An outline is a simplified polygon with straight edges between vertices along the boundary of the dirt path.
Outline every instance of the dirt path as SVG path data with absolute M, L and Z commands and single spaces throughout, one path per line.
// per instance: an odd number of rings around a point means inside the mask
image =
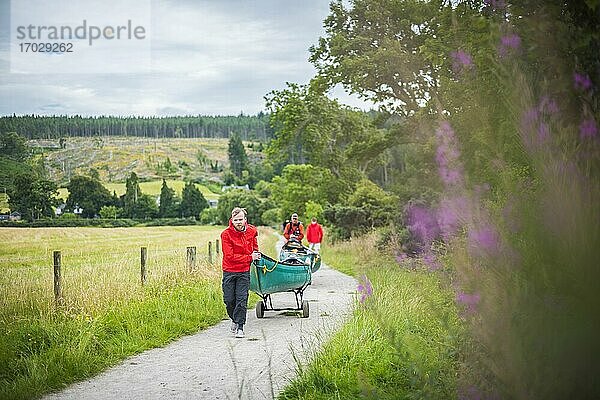
M 235 339 L 229 331 L 230 324 L 229 320 L 194 335 L 185 337 L 163 348 L 153 349 L 128 359 L 94 378 L 71 386 L 62 392 L 46 396 L 46 400 L 68 399 L 270 399 L 282 390 L 294 375 L 295 367 L 294 354 L 302 359 L 332 332 L 338 328 L 351 311 L 356 285 L 355 280 L 324 265 L 313 276 L 313 284 L 304 292 L 304 298 L 310 301 L 310 317 L 305 319 L 282 312 L 267 311 L 263 319 L 256 319 L 254 309 L 249 310 L 244 339 Z M 293 293 L 278 293 L 273 296 L 273 305 L 277 308 L 296 306 Z

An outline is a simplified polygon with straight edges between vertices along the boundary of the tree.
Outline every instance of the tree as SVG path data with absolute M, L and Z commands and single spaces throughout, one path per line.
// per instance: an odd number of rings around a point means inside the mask
M 20 212 L 24 219 L 31 221 L 44 217 L 50 217 L 54 216 L 54 211 L 53 207 L 56 203 L 57 187 L 55 183 L 47 180 L 40 179 L 30 173 L 23 173 L 15 177 L 14 182 L 14 187 L 9 194 L 9 205 L 11 210 Z
M 165 179 L 163 179 L 160 195 L 159 217 L 164 218 L 175 217 L 179 216 L 178 203 L 174 190 L 168 187 L 167 183 Z
M 73 176 L 67 187 L 69 194 L 66 203 L 67 208 L 73 209 L 77 206 L 83 209 L 82 213 L 82 217 L 91 218 L 97 215 L 103 206 L 113 205 L 113 198 L 108 190 L 102 184 L 99 180 L 86 176 Z
M 26 139 L 15 132 L 9 132 L 5 133 L 0 133 L 0 156 L 4 156 L 13 160 L 20 161 L 27 157 L 27 152 Z
M 135 172 L 131 172 L 130 176 L 126 179 L 126 192 L 123 198 L 123 213 L 126 218 L 139 218 L 140 216 L 136 214 L 136 205 L 140 198 L 142 193 L 138 181 L 138 177 Z
M 230 165 L 231 170 L 236 177 L 241 178 L 242 176 L 242 171 L 248 169 L 248 158 L 244 147 L 241 139 L 237 134 L 233 134 L 230 138 L 228 146 L 228 154 Z
M 191 182 L 187 182 L 183 189 L 181 205 L 180 210 L 182 217 L 192 217 L 198 219 L 202 210 L 209 207 L 208 202 L 198 188 Z
M 116 219 L 116 218 L 118 214 L 118 210 L 116 206 L 110 205 L 112 206 L 104 206 L 99 210 L 99 214 L 101 218 L 108 219 Z
M 235 207 L 241 207 L 247 210 L 247 217 L 249 222 L 254 225 L 261 225 L 263 222 L 261 218 L 263 212 L 274 207 L 273 203 L 265 199 L 261 199 L 255 192 L 241 189 L 236 189 L 234 190 L 230 190 L 220 196 L 217 208 L 219 222 L 224 225 L 227 225 L 231 215 L 231 210 Z

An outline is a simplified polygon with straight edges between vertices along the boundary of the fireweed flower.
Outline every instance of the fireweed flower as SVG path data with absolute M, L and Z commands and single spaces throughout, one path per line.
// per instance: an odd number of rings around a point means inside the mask
M 362 294 L 361 295 L 360 302 L 363 303 L 365 302 L 367 298 L 371 296 L 373 292 L 373 289 L 370 281 L 366 275 L 362 275 L 360 279 L 362 283 L 360 283 L 357 287 L 357 291 Z
M 559 113 L 559 109 L 558 105 L 554 99 L 544 95 L 540 101 L 538 108 L 540 113 L 542 114 L 549 115 L 553 115 Z
M 461 226 L 471 218 L 471 208 L 466 197 L 457 197 L 443 198 L 440 202 L 436 215 L 438 224 L 442 237 L 446 240 L 450 239 L 458 230 Z
M 587 119 L 581 122 L 580 127 L 579 125 L 580 134 L 580 138 L 583 139 L 589 138 L 596 137 L 598 133 L 598 127 L 594 119 L 592 117 L 591 119 Z
M 497 50 L 500 57 L 505 57 L 511 53 L 516 51 L 520 48 L 521 44 L 521 39 L 519 35 L 512 33 L 514 34 L 509 34 L 504 36 L 500 38 L 500 43 Z
M 397 263 L 401 264 L 404 260 L 408 259 L 408 255 L 405 253 L 401 253 L 397 254 L 395 258 L 396 258 Z
M 435 132 L 438 143 L 438 146 L 436 150 L 436 162 L 438 166 L 438 172 L 442 181 L 447 187 L 452 186 L 457 186 L 463 184 L 463 179 L 462 166 L 459 160 L 460 154 L 458 150 L 458 144 L 453 130 L 451 126 L 447 121 L 443 121 Z
M 575 89 L 584 91 L 589 89 L 593 86 L 591 80 L 588 75 L 575 72 L 573 78 L 574 76 L 574 85 Z
M 470 229 L 468 235 L 469 247 L 475 254 L 480 255 L 488 254 L 497 252 L 500 247 L 500 239 L 498 234 L 491 224 Z
M 473 314 L 477 311 L 477 307 L 480 301 L 480 296 L 478 293 L 470 294 L 465 293 L 461 291 L 459 291 L 456 296 L 456 301 L 459 305 L 463 306 L 467 314 Z
M 428 253 L 424 254 L 422 258 L 424 264 L 428 267 L 430 271 L 435 271 L 441 268 L 441 265 L 437 260 L 434 254 L 428 252 Z
M 407 211 L 407 222 L 406 226 L 413 236 L 423 245 L 428 244 L 437 237 L 438 237 L 440 232 L 436 217 L 432 211 L 424 207 L 416 205 L 410 205 Z
M 472 58 L 469 54 L 462 50 L 457 50 L 459 51 L 454 51 L 450 53 L 450 55 L 453 61 L 453 70 L 455 73 L 459 73 L 474 67 L 474 64 Z

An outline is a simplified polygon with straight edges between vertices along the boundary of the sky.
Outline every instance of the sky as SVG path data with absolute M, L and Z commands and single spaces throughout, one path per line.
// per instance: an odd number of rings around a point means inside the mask
M 47 73 L 43 62 L 32 62 L 34 72 L 15 72 L 15 58 L 11 67 L 10 38 L 16 28 L 15 15 L 22 4 L 33 3 L 22 0 L 12 0 L 20 5 L 11 4 L 10 0 L 0 0 L 0 115 L 25 114 L 62 115 L 133 115 L 156 116 L 187 115 L 236 115 L 241 112 L 251 115 L 265 110 L 264 96 L 271 91 L 285 88 L 285 82 L 307 83 L 317 72 L 308 59 L 310 46 L 317 43 L 319 37 L 324 35 L 322 24 L 329 11 L 329 0 L 199 0 L 193 1 L 147 0 L 149 15 L 148 37 L 150 62 L 145 62 L 132 51 L 126 61 L 125 72 L 97 73 Z M 351 106 L 368 109 L 373 106 L 345 93 L 341 87 L 336 87 L 330 95 Z M 24 8 L 29 22 L 44 19 L 50 12 L 36 5 Z M 44 2 L 68 8 L 68 0 L 60 2 Z M 120 10 L 119 18 L 124 21 L 132 15 Z M 73 11 L 75 20 L 81 19 L 82 12 Z M 101 44 L 89 47 L 98 53 Z M 133 71 L 135 66 L 143 66 L 142 71 Z

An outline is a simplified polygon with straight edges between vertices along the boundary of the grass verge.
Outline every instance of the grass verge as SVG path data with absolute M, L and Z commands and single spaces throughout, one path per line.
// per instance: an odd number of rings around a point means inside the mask
M 207 263 L 205 257 L 206 241 L 216 239 L 222 227 L 158 227 L 116 229 L 74 228 L 2 229 L 0 239 L 6 244 L 0 252 L 3 263 L 0 283 L 0 399 L 32 399 L 63 388 L 69 384 L 90 377 L 130 356 L 147 349 L 165 345 L 177 338 L 214 325 L 225 317 L 220 284 L 220 263 L 218 259 L 212 264 Z M 53 249 L 63 249 L 64 304 L 55 306 L 52 295 L 52 271 L 51 258 Z M 139 284 L 139 245 L 148 246 L 148 282 L 144 287 Z M 197 269 L 190 272 L 185 269 L 185 247 L 189 245 L 200 245 Z M 272 255 L 276 239 L 271 230 L 260 229 L 260 244 L 267 254 Z
M 363 303 L 359 301 L 352 317 L 324 346 L 309 356 L 309 365 L 298 365 L 298 377 L 279 395 L 279 399 L 348 399 L 363 398 L 386 399 L 447 399 L 456 397 L 456 378 L 458 370 L 458 350 L 462 334 L 462 327 L 454 304 L 452 291 L 441 282 L 439 276 L 423 271 L 401 269 L 393 258 L 381 254 L 376 249 L 374 235 L 323 248 L 323 260 L 334 268 L 358 277 L 364 283 L 367 276 L 373 288 L 372 295 L 367 297 Z

